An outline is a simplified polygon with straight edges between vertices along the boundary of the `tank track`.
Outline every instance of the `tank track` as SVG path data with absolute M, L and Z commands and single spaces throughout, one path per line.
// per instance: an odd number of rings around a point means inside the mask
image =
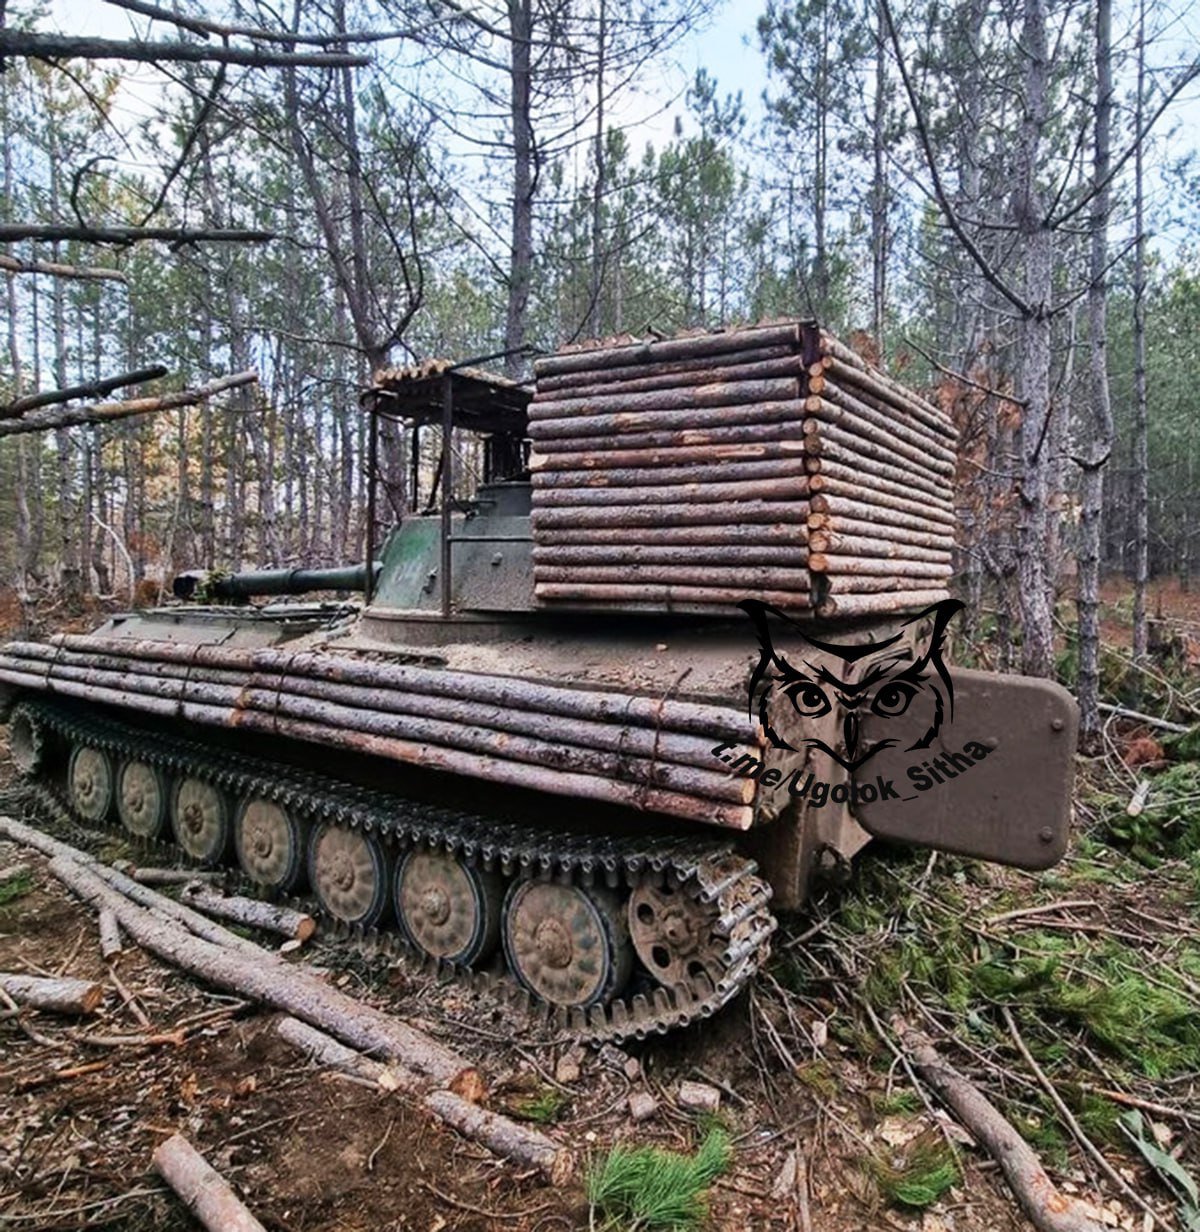
M 316 894 L 287 900 L 318 917 L 324 937 L 364 947 L 367 952 L 404 955 L 509 1008 L 515 1006 L 535 1025 L 551 1026 L 577 1039 L 619 1043 L 665 1033 L 708 1017 L 732 1000 L 764 963 L 777 922 L 768 910 L 771 888 L 757 874 L 756 864 L 728 845 L 691 837 L 651 839 L 597 835 L 551 835 L 531 827 L 417 802 L 273 762 L 208 747 L 198 741 L 159 735 L 42 699 L 24 699 L 17 707 L 33 721 L 40 743 L 49 731 L 70 745 L 88 744 L 106 752 L 114 760 L 133 756 L 169 774 L 202 777 L 235 799 L 249 793 L 262 795 L 316 825 L 324 821 L 380 836 L 397 851 L 420 847 L 452 855 L 479 868 L 512 876 L 530 875 L 556 883 L 630 891 L 642 885 L 670 885 L 716 916 L 711 933 L 720 941 L 697 970 L 672 987 L 654 986 L 650 974 L 640 976 L 645 990 L 585 1009 L 547 1005 L 520 986 L 499 962 L 479 971 L 429 956 L 416 948 L 397 924 L 387 931 L 354 929 L 325 912 Z M 29 780 L 41 810 L 93 831 L 98 827 L 78 815 L 46 774 L 43 756 L 40 776 Z M 111 808 L 107 825 L 171 863 L 200 867 L 172 842 L 140 839 L 121 828 Z M 240 892 L 262 898 L 262 890 L 235 865 L 227 869 Z

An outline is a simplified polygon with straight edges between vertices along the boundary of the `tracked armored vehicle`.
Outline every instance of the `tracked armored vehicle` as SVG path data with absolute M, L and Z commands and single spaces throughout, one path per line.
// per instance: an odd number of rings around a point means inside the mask
M 310 895 L 332 927 L 397 935 L 418 954 L 462 971 L 492 970 L 583 1035 L 626 1038 L 682 1026 L 729 1002 L 766 958 L 776 910 L 799 908 L 815 878 L 838 871 L 873 836 L 1039 869 L 1065 850 L 1076 721 L 1071 697 L 1049 682 L 954 669 L 942 646 L 952 628 L 955 432 L 948 418 L 809 322 L 778 322 L 746 329 L 570 348 L 537 362 L 534 390 L 475 367 L 439 362 L 379 373 L 361 400 L 370 426 L 367 566 L 180 576 L 174 605 L 116 616 L 92 633 L 0 648 L 0 707 L 18 770 L 84 822 L 112 824 L 200 865 L 232 865 L 265 896 Z M 408 473 L 379 463 L 400 425 L 408 445 Z M 407 512 L 386 536 L 376 535 L 381 500 Z M 306 602 L 293 596 L 326 591 L 356 596 Z

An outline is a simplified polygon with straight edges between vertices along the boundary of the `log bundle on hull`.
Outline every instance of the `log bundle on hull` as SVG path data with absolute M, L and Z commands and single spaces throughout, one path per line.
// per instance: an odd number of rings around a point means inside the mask
M 706 611 L 731 609 L 743 598 L 758 598 L 785 609 L 827 616 L 855 616 L 916 610 L 947 597 L 954 535 L 952 481 L 956 432 L 945 414 L 878 371 L 812 323 L 784 322 L 648 342 L 624 340 L 566 350 L 537 362 L 537 392 L 531 406 L 535 594 L 541 604 Z

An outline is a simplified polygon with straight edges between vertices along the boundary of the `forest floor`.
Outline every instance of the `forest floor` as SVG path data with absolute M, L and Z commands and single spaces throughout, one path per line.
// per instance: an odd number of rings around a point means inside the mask
M 939 856 L 868 851 L 849 882 L 780 927 L 771 964 L 750 993 L 701 1026 L 624 1050 L 588 1050 L 578 1077 L 554 1078 L 567 1046 L 395 961 L 315 943 L 307 956 L 340 986 L 425 1028 L 480 1064 L 494 1107 L 529 1118 L 591 1160 L 618 1142 L 691 1150 L 718 1121 L 733 1141 L 732 1166 L 710 1187 L 711 1228 L 989 1232 L 1028 1228 L 995 1166 L 905 1074 L 888 1024 L 897 1010 L 929 1032 L 948 1059 L 982 1086 L 1037 1148 L 1059 1187 L 1089 1203 L 1099 1223 L 1129 1229 L 1186 1227 L 1177 1203 L 1200 1160 L 1200 862 L 1183 854 L 1200 836 L 1200 764 L 1160 765 L 1144 822 L 1134 830 L 1124 810 L 1135 777 L 1119 755 L 1143 746 L 1114 731 L 1110 759 L 1084 765 L 1074 850 L 1054 871 L 1032 875 Z M 189 1218 L 148 1166 L 156 1142 L 180 1130 L 226 1175 L 272 1232 L 477 1229 L 627 1228 L 590 1209 L 582 1182 L 556 1191 L 426 1120 L 407 1100 L 309 1068 L 272 1033 L 273 1015 L 205 988 L 135 949 L 119 962 L 119 976 L 156 1031 L 185 1030 L 185 1044 L 152 1048 L 91 1046 L 88 1032 L 137 1033 L 142 1028 L 114 991 L 96 1027 L 83 1030 L 45 1015 L 0 1023 L 0 1226 L 24 1232 L 91 1227 L 155 1229 L 189 1226 Z M 92 912 L 71 898 L 36 857 L 21 851 L 35 872 L 0 908 L 0 970 L 56 971 L 103 981 Z M 719 1116 L 702 1123 L 678 1108 L 675 1095 L 682 1078 L 714 1083 L 723 1091 Z M 1080 1148 L 1042 1083 L 1051 1084 L 1083 1132 L 1137 1198 L 1121 1193 Z M 76 829 L 62 836 L 111 860 L 125 850 L 119 834 Z M 657 1115 L 634 1125 L 626 1101 L 636 1089 L 656 1096 Z M 785 1165 L 798 1152 L 807 1214 Z M 1006 1012 L 1041 1070 L 1035 1073 L 1015 1046 Z M 0 843 L 0 867 L 19 854 Z

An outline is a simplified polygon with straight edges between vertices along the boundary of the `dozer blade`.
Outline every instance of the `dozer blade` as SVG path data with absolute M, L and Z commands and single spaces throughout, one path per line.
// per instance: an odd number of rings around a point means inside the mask
M 941 725 L 927 707 L 914 705 L 898 719 L 871 711 L 861 716 L 863 749 L 879 741 L 895 741 L 870 756 L 854 773 L 854 814 L 862 826 L 875 837 L 1032 869 L 1049 868 L 1065 854 L 1070 821 L 1078 715 L 1073 697 L 1057 683 L 1034 678 L 952 668 L 953 699 L 946 698 Z

